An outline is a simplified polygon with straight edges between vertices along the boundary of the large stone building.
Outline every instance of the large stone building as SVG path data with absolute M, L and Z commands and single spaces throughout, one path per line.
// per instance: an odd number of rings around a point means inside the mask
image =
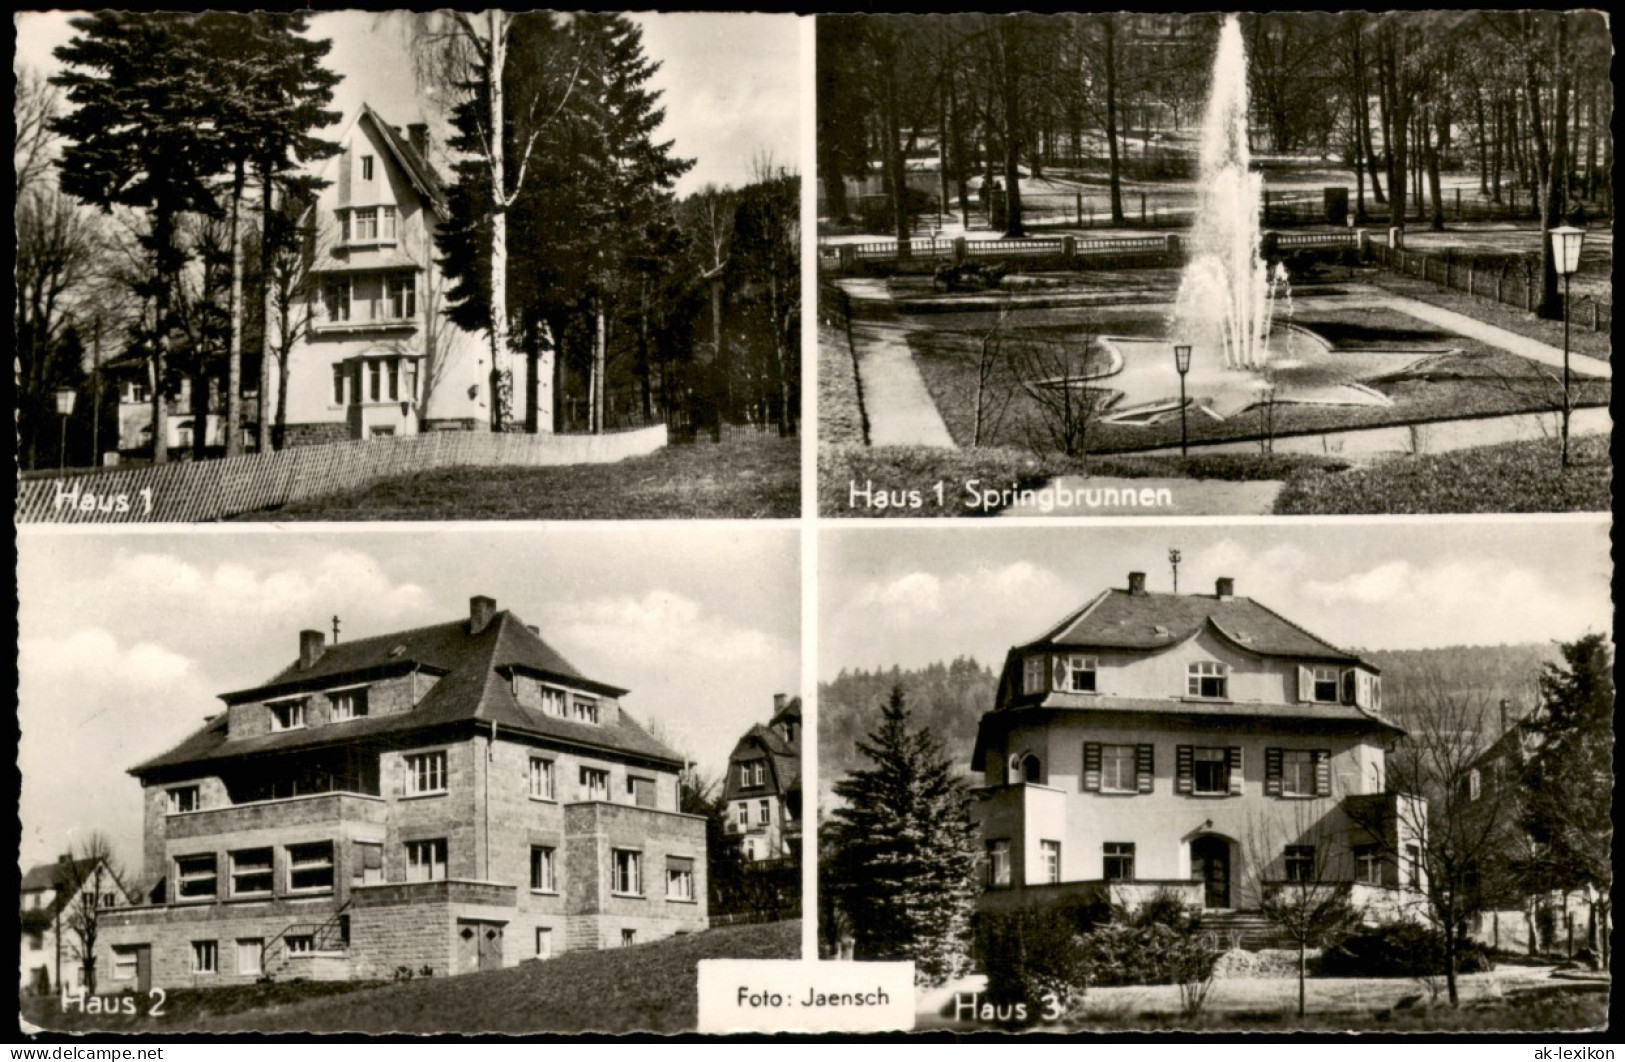
M 1355 654 L 1333 646 L 1258 603 L 1234 594 L 1232 579 L 1219 579 L 1212 595 L 1148 593 L 1143 573 L 1130 573 L 1128 588 L 1107 590 L 1033 641 L 1010 649 L 993 710 L 983 716 L 971 767 L 986 774 L 972 807 L 987 853 L 985 908 L 1062 899 L 1135 903 L 1167 890 L 1214 914 L 1255 908 L 1263 890 L 1303 879 L 1348 884 L 1354 900 L 1377 918 L 1398 914 L 1419 902 L 1422 808 L 1413 798 L 1387 791 L 1384 754 L 1403 733 L 1383 716 L 1379 670 Z
M 153 883 L 142 906 L 105 914 L 100 939 L 113 988 L 238 983 L 264 978 L 387 979 L 403 971 L 438 976 L 509 965 L 562 952 L 637 943 L 707 927 L 705 821 L 678 811 L 681 758 L 635 721 L 617 702 L 625 690 L 581 675 L 531 629 L 488 597 L 474 597 L 467 620 L 329 645 L 320 631 L 300 632 L 298 658 L 265 684 L 221 695 L 227 708 L 174 748 L 131 769 L 142 784 L 145 809 L 144 880 Z
M 800 756 L 802 732 L 801 699 L 779 694 L 774 697 L 774 713 L 767 725 L 755 724 L 742 736 L 730 756 L 724 791 L 729 836 L 737 838 L 747 861 L 773 861 L 799 855 L 802 835 L 802 794 Z

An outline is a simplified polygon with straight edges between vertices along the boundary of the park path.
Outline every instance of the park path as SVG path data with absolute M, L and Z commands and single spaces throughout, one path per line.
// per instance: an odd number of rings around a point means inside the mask
M 876 320 L 877 315 L 867 315 L 853 319 L 850 332 L 857 352 L 856 363 L 869 429 L 870 446 L 921 446 L 951 449 L 956 447 L 918 369 L 906 337 L 906 330 L 894 320 Z M 857 279 L 840 282 L 854 302 L 892 302 L 884 281 Z
M 1284 483 L 1278 480 L 1230 481 L 1171 478 L 1121 478 L 1066 475 L 1057 477 L 998 514 L 1003 517 L 1067 516 L 1270 515 Z M 1134 504 L 1124 504 L 1125 498 L 1134 498 Z M 1166 487 L 1167 495 L 1156 493 Z

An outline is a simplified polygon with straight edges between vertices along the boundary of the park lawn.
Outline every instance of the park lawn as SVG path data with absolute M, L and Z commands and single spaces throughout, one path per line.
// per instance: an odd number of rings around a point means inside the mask
M 1255 408 L 1221 422 L 1199 414 L 1186 418 L 1191 443 L 1301 434 L 1533 411 L 1549 411 L 1561 405 L 1561 390 L 1547 370 L 1527 360 L 1451 333 L 1431 331 L 1419 320 L 1392 310 L 1327 309 L 1301 313 L 1297 319 L 1308 327 L 1352 337 L 1355 347 L 1390 343 L 1431 349 L 1446 347 L 1461 352 L 1431 356 L 1402 377 L 1373 384 L 1395 402 L 1389 407 L 1275 404 L 1272 425 L 1266 424 L 1263 410 Z M 949 432 L 959 447 L 970 447 L 976 437 L 977 356 L 982 338 L 974 331 L 919 329 L 907 335 L 917 366 Z M 983 394 L 1008 402 L 1000 414 L 985 396 L 982 446 L 1025 447 L 1044 436 L 1043 412 L 1003 360 L 995 368 Z M 1089 429 L 1091 453 L 1121 453 L 1177 445 L 1181 434 L 1178 416 L 1154 425 L 1092 424 Z M 1571 390 L 1575 407 L 1607 404 L 1610 391 L 1609 381 L 1577 378 Z M 1160 332 L 1160 323 L 1147 319 L 1113 319 L 1095 330 L 1127 335 L 1152 335 Z M 1037 336 L 1054 330 L 1053 325 L 1030 329 Z
M 1552 440 L 1519 441 L 1429 455 L 1395 457 L 1369 466 L 1335 473 L 1308 472 L 1289 480 L 1276 501 L 1277 515 L 1327 514 L 1609 511 L 1612 469 L 1608 435 L 1588 435 L 1572 438 L 1570 468 L 1561 469 L 1559 442 Z
M 1419 278 L 1380 270 L 1373 270 L 1362 275 L 1362 281 L 1387 291 L 1461 313 L 1512 332 L 1532 338 L 1561 349 L 1563 342 L 1563 322 L 1545 320 L 1519 308 L 1437 285 Z M 1579 305 L 1580 295 L 1575 291 L 1576 322 L 1572 323 L 1569 332 L 1570 350 L 1577 354 L 1606 361 L 1611 360 L 1611 338 L 1607 329 L 1593 333 L 1589 326 L 1589 308 Z M 1605 287 L 1598 286 L 1595 296 L 1611 305 L 1611 283 Z
M 1038 487 L 1059 475 L 1091 475 L 1134 478 L 1161 477 L 1237 481 L 1282 480 L 1309 474 L 1325 474 L 1348 467 L 1346 459 L 1313 455 L 1211 454 L 1186 457 L 1134 455 L 1069 459 L 1059 455 L 1037 456 L 1027 450 L 1010 447 L 986 447 L 955 450 L 931 447 L 872 447 L 821 444 L 819 462 L 819 514 L 834 517 L 942 517 L 995 515 L 980 509 L 965 510 L 963 489 L 969 480 L 980 480 L 984 487 Z M 874 495 L 917 492 L 921 505 L 876 507 L 861 500 L 863 489 L 872 488 Z M 944 505 L 938 506 L 936 484 L 941 483 Z
M 793 518 L 800 515 L 800 438 L 735 430 L 717 444 L 708 440 L 669 446 L 653 454 L 612 463 L 541 468 L 456 468 L 428 471 L 389 479 L 350 497 L 330 497 L 240 515 L 237 520 L 304 520 L 327 521 L 529 519 Z
M 840 444 L 866 442 L 868 433 L 862 402 L 861 390 L 853 359 L 843 332 L 837 327 L 822 324 L 819 329 L 818 368 L 818 435 L 821 442 Z

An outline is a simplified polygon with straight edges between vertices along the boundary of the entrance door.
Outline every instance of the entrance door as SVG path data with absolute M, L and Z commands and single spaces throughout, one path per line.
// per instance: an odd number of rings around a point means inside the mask
M 152 976 L 151 945 L 135 945 L 136 977 L 138 994 L 144 997 L 149 996 L 152 988 Z
M 501 969 L 503 954 L 503 926 L 498 923 L 485 923 L 479 927 L 480 931 L 478 958 L 478 970 Z
M 1230 852 L 1228 842 L 1216 836 L 1206 835 L 1192 841 L 1190 847 L 1192 879 L 1204 882 L 1203 907 L 1225 909 L 1230 908 Z

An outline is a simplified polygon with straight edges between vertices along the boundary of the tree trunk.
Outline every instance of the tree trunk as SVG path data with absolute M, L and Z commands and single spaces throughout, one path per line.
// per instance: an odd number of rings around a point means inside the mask
M 208 438 L 208 425 L 210 406 L 210 380 L 207 371 L 201 368 L 190 376 L 190 411 L 193 423 L 191 452 L 194 460 L 205 460 Z
M 230 212 L 230 235 L 232 258 L 230 328 L 226 395 L 225 456 L 237 456 L 243 451 L 240 436 L 241 422 L 241 369 L 244 320 L 243 297 L 243 275 L 244 260 L 241 231 L 241 204 L 244 193 L 245 163 L 239 159 L 234 165 Z
M 607 356 L 607 322 L 602 296 L 594 300 L 595 331 L 591 367 L 591 377 L 589 391 L 591 404 L 590 415 L 590 429 L 593 434 L 604 433 Z
M 154 287 L 154 314 L 155 336 L 152 355 L 153 375 L 152 403 L 153 463 L 158 466 L 168 462 L 166 385 L 170 295 L 175 278 L 169 259 L 174 253 L 174 216 L 166 209 L 160 208 L 154 215 L 154 236 L 157 245 L 155 259 L 157 282 Z
M 967 231 L 970 224 L 970 213 L 967 180 L 967 162 L 965 158 L 964 131 L 961 122 L 957 88 L 953 70 L 949 69 L 948 76 L 949 120 L 952 138 L 952 157 L 961 223 Z
M 1005 236 L 1016 238 L 1026 236 L 1022 213 L 1019 160 L 1022 143 L 1022 120 L 1020 90 L 1020 53 L 1019 38 L 1021 27 L 1016 16 L 1003 16 L 1000 24 L 1002 80 L 1001 90 L 1005 136 L 1006 218 Z
M 723 325 L 723 294 L 720 276 L 712 279 L 710 284 L 713 344 L 715 349 L 712 369 L 714 382 L 712 419 L 718 427 L 717 437 L 720 438 L 720 424 L 724 414 L 732 412 L 732 376 L 728 362 Z
M 1115 18 L 1109 14 L 1104 16 L 1102 26 L 1104 53 L 1105 105 L 1105 124 L 1109 161 L 1110 208 L 1112 224 L 1120 227 L 1125 222 L 1122 198 L 1120 153 L 1117 122 L 1117 98 L 1116 25 Z
M 653 416 L 652 405 L 652 368 L 649 355 L 650 349 L 648 319 L 648 276 L 642 276 L 639 283 L 639 327 L 637 365 L 637 373 L 640 384 L 640 401 L 642 417 L 645 423 L 651 422 Z
M 275 433 L 273 437 L 269 404 L 269 384 L 273 354 L 269 328 L 261 329 L 260 368 L 257 401 L 258 449 L 261 454 L 269 453 L 274 445 L 279 448 L 283 445 L 284 429 L 286 380 L 282 379 L 278 390 Z M 260 207 L 260 275 L 265 279 L 268 301 L 269 295 L 273 253 L 271 220 L 273 213 L 274 182 L 268 165 L 260 164 L 257 168 L 261 186 Z M 278 336 L 278 342 L 286 343 L 287 311 L 285 306 L 282 312 L 282 326 L 284 334 Z
M 1440 156 L 1447 146 L 1445 141 L 1448 121 L 1443 115 L 1436 115 L 1437 132 L 1427 139 L 1426 163 L 1429 191 L 1432 201 L 1432 213 L 1431 226 L 1432 231 L 1443 231 L 1445 225 Z M 1427 116 L 1425 111 L 1423 117 L 1425 136 Z
M 511 417 L 512 376 L 509 355 L 508 310 L 506 295 L 506 212 L 511 200 L 506 181 L 505 150 L 504 76 L 507 46 L 502 21 L 506 16 L 502 11 L 492 10 L 485 13 L 489 38 L 489 62 L 487 70 L 490 129 L 488 157 L 492 192 L 491 249 L 489 268 L 490 311 L 489 334 L 492 373 L 491 426 L 494 431 L 504 431 Z M 551 433 L 551 423 L 541 429 Z
M 1299 1018 L 1303 1018 L 1306 1013 L 1306 987 L 1307 971 L 1306 940 L 1300 938 L 1298 952 L 1298 1008 L 1297 1013 Z
M 1480 182 L 1480 194 L 1487 197 L 1489 193 L 1488 131 L 1482 89 L 1475 86 L 1473 100 Z

